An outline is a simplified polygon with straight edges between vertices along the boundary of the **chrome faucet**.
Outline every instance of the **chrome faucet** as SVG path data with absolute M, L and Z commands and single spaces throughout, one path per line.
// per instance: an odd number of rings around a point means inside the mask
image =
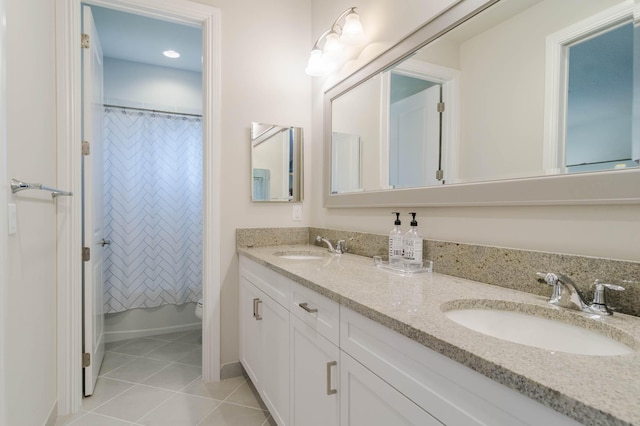
M 571 279 L 565 275 L 552 273 L 536 273 L 540 280 L 553 287 L 553 293 L 548 303 L 564 308 L 582 311 L 588 313 L 600 315 L 612 315 L 612 311 L 607 307 L 605 299 L 605 288 L 619 291 L 624 290 L 624 287 L 610 284 L 601 283 L 597 279 L 593 285 L 595 288 L 593 302 L 588 305 L 582 293 Z
M 332 253 L 336 253 L 336 251 L 329 240 L 322 237 L 318 235 L 316 238 L 316 242 L 321 243 L 326 243 L 330 252 Z M 339 244 L 339 246 L 342 250 L 341 246 L 340 241 Z M 341 251 L 340 253 L 337 254 L 341 254 Z

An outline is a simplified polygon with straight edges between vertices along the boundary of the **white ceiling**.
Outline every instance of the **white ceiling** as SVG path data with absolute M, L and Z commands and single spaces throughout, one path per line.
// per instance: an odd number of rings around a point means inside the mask
M 104 56 L 114 58 L 198 72 L 202 69 L 202 37 L 200 28 L 183 25 L 95 6 L 91 6 L 94 19 L 102 47 Z M 163 56 L 164 50 L 174 50 L 180 53 L 181 57 L 177 59 L 170 59 Z

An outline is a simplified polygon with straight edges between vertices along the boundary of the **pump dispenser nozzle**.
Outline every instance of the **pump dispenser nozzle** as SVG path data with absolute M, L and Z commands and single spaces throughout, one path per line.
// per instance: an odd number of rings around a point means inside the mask
M 410 226 L 414 226 L 414 227 L 418 225 L 418 224 L 415 218 L 416 217 L 416 213 L 415 212 L 411 212 L 410 215 L 412 215 L 412 220 L 410 224 Z
M 401 222 L 399 218 L 400 214 L 399 212 L 393 212 L 391 213 L 396 215 L 396 219 L 394 223 L 394 225 L 401 225 Z

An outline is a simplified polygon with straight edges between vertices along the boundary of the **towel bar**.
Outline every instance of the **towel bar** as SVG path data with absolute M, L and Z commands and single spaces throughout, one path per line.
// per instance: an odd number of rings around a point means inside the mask
M 28 183 L 13 178 L 11 181 L 11 187 L 12 193 L 17 193 L 17 192 L 29 189 L 34 189 L 48 191 L 52 192 L 52 198 L 54 199 L 59 196 L 73 196 L 72 192 L 57 189 L 46 186 L 40 183 Z

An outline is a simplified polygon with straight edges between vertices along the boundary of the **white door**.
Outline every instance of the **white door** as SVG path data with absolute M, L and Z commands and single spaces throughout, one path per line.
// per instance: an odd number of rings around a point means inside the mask
M 263 319 L 260 353 L 262 364 L 261 372 L 263 379 L 261 397 L 278 425 L 285 426 L 289 424 L 289 311 L 271 298 L 265 295 L 262 299 L 262 304 L 256 308 L 258 313 Z
M 339 348 L 325 338 L 312 327 L 295 316 L 290 315 L 290 335 L 291 361 L 290 372 L 291 408 L 290 423 L 294 425 L 317 426 L 336 426 L 340 424 L 339 401 L 339 386 L 338 361 L 340 354 Z
M 83 156 L 83 246 L 90 249 L 90 260 L 84 262 L 83 281 L 84 297 L 83 350 L 90 355 L 90 365 L 84 368 L 84 395 L 92 395 L 104 355 L 103 262 L 103 182 L 102 147 L 103 112 L 103 62 L 102 51 L 93 20 L 90 7 L 83 6 L 83 34 L 89 34 L 89 48 L 82 48 L 83 62 L 83 140 L 90 142 L 90 154 Z
M 389 129 L 389 156 L 390 160 L 389 169 L 389 184 L 397 188 L 416 187 L 441 184 L 436 177 L 436 172 L 439 168 L 440 150 L 439 144 L 440 136 L 440 114 L 437 108 L 440 98 L 440 85 L 435 85 L 423 91 L 392 104 L 390 108 Z
M 375 426 L 403 425 L 438 426 L 442 424 L 386 382 L 344 352 L 340 352 L 340 372 L 341 398 L 340 405 L 342 426 L 358 426 L 362 425 Z
M 260 346 L 261 342 L 262 324 L 262 318 L 259 313 L 263 310 L 260 306 L 265 297 L 255 286 L 248 281 L 245 277 L 241 276 L 239 286 L 239 314 L 240 338 L 239 344 L 240 360 L 245 370 L 256 388 L 261 390 L 262 384 L 262 372 L 260 365 L 262 355 Z

